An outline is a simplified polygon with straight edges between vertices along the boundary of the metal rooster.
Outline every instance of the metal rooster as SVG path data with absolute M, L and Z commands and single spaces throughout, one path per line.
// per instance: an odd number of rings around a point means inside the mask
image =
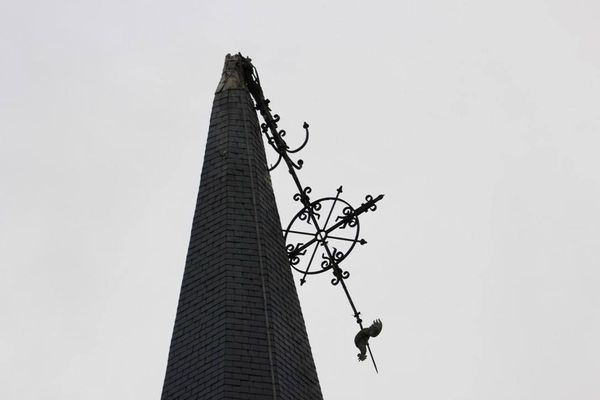
M 375 337 L 379 335 L 382 329 L 382 323 L 380 319 L 377 319 L 368 327 L 360 330 L 355 337 L 354 341 L 356 346 L 361 352 L 357 355 L 359 360 L 359 361 L 363 361 L 367 358 L 366 354 L 369 344 L 368 342 L 371 337 Z

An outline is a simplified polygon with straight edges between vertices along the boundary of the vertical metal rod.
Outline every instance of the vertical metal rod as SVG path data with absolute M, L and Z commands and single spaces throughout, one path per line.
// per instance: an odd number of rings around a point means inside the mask
M 376 371 L 376 373 L 378 373 L 378 369 L 372 353 L 371 350 L 370 346 L 367 342 L 367 348 L 369 352 L 370 356 L 371 359 L 373 364 Z
M 344 280 L 341 276 L 341 269 L 336 263 L 334 267 L 334 271 L 337 269 L 338 273 L 340 276 L 338 277 L 335 271 L 334 274 L 341 284 L 344 291 L 352 309 L 354 313 L 354 317 L 355 317 L 361 329 L 363 329 L 362 320 L 360 317 L 360 313 L 356 308 L 350 294 L 348 289 Z
M 361 329 L 364 329 L 362 323 L 362 319 L 358 316 L 361 314 L 357 310 L 350 295 L 344 280 L 340 276 L 340 282 L 354 313 L 354 315 Z M 376 371 L 378 374 L 378 369 L 370 347 L 370 345 L 367 341 L 367 347 L 371 360 Z M 342 270 L 337 265 L 333 268 L 337 268 L 340 272 Z

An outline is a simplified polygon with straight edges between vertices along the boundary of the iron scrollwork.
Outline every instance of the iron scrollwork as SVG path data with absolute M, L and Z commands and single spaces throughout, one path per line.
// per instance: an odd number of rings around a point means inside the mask
M 271 113 L 270 101 L 264 97 L 257 70 L 248 58 L 239 55 L 242 60 L 242 72 L 247 86 L 264 121 L 260 126 L 269 146 L 277 153 L 277 161 L 269 167 L 270 172 L 278 167 L 282 162 L 286 164 L 289 172 L 298 190 L 293 199 L 300 202 L 303 207 L 292 219 L 284 233 L 288 258 L 291 268 L 302 274 L 300 285 L 305 284 L 307 276 L 318 274 L 331 270 L 333 274 L 332 285 L 341 286 L 349 302 L 360 330 L 361 340 L 355 339 L 355 343 L 360 350 L 359 361 L 366 358 L 364 347 L 368 349 L 373 365 L 377 369 L 368 341 L 362 339 L 372 327 L 365 329 L 362 324 L 361 314 L 356 308 L 345 281 L 350 277 L 350 273 L 339 266 L 358 244 L 363 245 L 367 243 L 365 239 L 359 238 L 360 229 L 359 216 L 366 212 L 376 210 L 376 203 L 383 199 L 383 194 L 374 198 L 368 194 L 360 207 L 355 208 L 340 197 L 342 190 L 340 186 L 335 197 L 325 197 L 314 201 L 310 200 L 311 187 L 302 185 L 296 172 L 302 168 L 304 162 L 300 159 L 293 161 L 289 154 L 295 154 L 305 148 L 309 140 L 309 124 L 304 122 L 303 127 L 305 136 L 301 144 L 292 150 L 284 139 L 286 131 L 277 127 L 281 116 Z M 322 261 L 319 268 L 310 270 L 318 252 Z M 322 218 L 324 210 L 328 210 L 324 222 Z M 381 329 L 377 324 L 378 334 Z M 377 335 L 370 334 L 369 338 Z

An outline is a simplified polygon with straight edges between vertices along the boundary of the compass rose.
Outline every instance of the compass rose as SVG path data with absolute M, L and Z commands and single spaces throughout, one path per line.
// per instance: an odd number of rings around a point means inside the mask
M 333 268 L 335 264 L 339 264 L 347 257 L 357 244 L 363 245 L 367 243 L 366 239 L 359 238 L 360 230 L 360 225 L 356 211 L 348 202 L 339 197 L 343 190 L 340 186 L 335 197 L 326 197 L 315 201 L 304 207 L 293 217 L 284 233 L 285 240 L 291 267 L 303 275 L 299 282 L 304 285 L 307 275 L 320 274 Z M 313 219 L 323 223 L 322 227 L 313 223 Z M 321 218 L 324 210 L 327 217 Z M 334 263 L 330 262 L 330 256 L 334 258 Z M 320 263 L 320 268 L 314 265 Z

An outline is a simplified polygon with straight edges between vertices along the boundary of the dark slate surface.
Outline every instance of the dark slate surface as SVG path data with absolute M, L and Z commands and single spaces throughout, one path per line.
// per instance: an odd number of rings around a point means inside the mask
M 183 399 L 323 399 L 320 388 L 295 287 L 286 256 L 279 217 L 267 168 L 264 147 L 253 103 L 246 89 L 229 89 L 215 95 L 198 197 L 162 396 L 162 400 Z

